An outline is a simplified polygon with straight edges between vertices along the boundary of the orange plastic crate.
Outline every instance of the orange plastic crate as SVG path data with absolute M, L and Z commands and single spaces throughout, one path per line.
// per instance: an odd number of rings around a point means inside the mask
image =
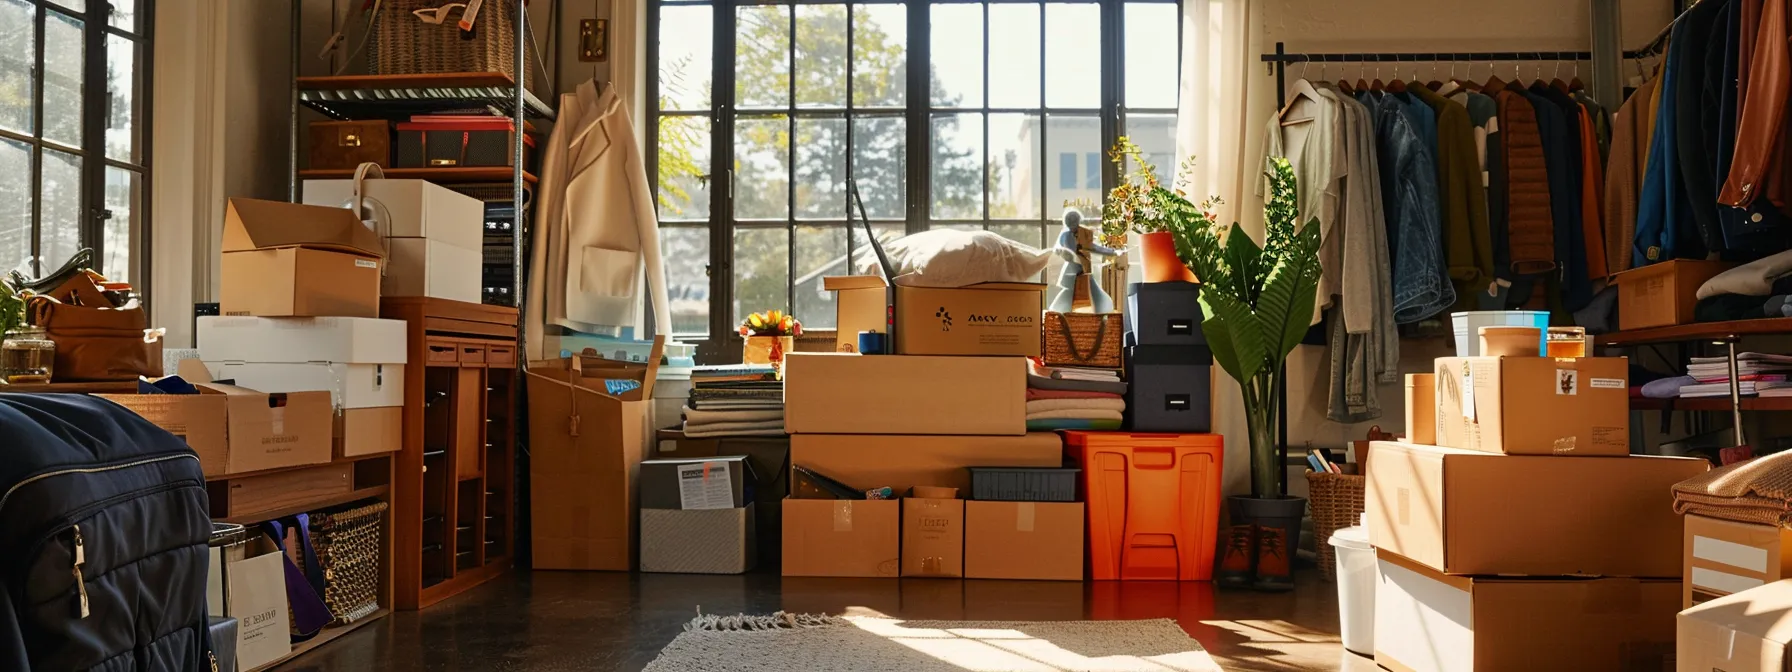
M 1206 581 L 1212 578 L 1220 501 L 1223 437 L 1216 434 L 1137 434 L 1121 432 L 1066 431 L 1066 454 L 1082 468 L 1077 487 L 1086 505 L 1088 520 L 1088 567 L 1091 578 L 1098 580 L 1163 580 Z

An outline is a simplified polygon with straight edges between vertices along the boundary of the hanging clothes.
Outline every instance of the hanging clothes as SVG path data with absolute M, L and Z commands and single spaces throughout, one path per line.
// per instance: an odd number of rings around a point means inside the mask
M 1613 134 L 1610 154 L 1605 170 L 1606 179 L 1603 212 L 1606 224 L 1605 250 L 1607 271 L 1614 274 L 1632 268 L 1631 242 L 1636 236 L 1636 227 L 1638 188 L 1642 178 L 1647 151 L 1642 151 L 1648 140 L 1647 107 L 1659 82 L 1659 78 L 1651 78 L 1643 83 L 1620 107 L 1612 122 Z
M 1544 296 L 1550 298 L 1560 297 L 1562 308 L 1568 311 L 1578 310 L 1591 300 L 1591 287 L 1586 276 L 1585 250 L 1582 217 L 1583 186 L 1580 144 L 1579 107 L 1563 93 L 1538 81 L 1522 91 L 1537 113 L 1548 175 L 1552 216 L 1552 233 L 1556 265 L 1560 272 L 1551 276 L 1562 283 L 1562 292 L 1548 291 Z
M 1422 86 L 1408 88 L 1414 97 L 1424 102 L 1435 115 L 1437 138 L 1437 169 L 1445 254 L 1456 297 L 1455 310 L 1475 310 L 1479 308 L 1476 295 L 1490 292 L 1493 287 L 1493 256 L 1487 218 L 1486 196 L 1469 115 L 1467 108 Z
M 1581 108 L 1579 118 L 1581 142 L 1580 150 L 1582 185 L 1582 225 L 1584 260 L 1587 280 L 1602 280 L 1609 275 L 1605 258 L 1605 235 L 1603 215 L 1601 211 L 1603 205 L 1602 192 L 1604 183 L 1603 162 L 1598 144 L 1598 135 L 1593 123 L 1593 114 L 1586 106 L 1577 102 Z
M 1686 77 L 1676 89 L 1673 103 L 1678 123 L 1674 127 L 1674 138 L 1684 192 L 1689 201 L 1691 218 L 1675 221 L 1679 240 L 1693 240 L 1699 249 L 1683 251 L 1680 256 L 1694 259 L 1723 248 L 1718 222 L 1711 151 L 1716 142 L 1717 92 L 1721 75 L 1721 53 L 1715 63 L 1710 56 L 1716 47 L 1712 40 L 1712 31 L 1723 27 L 1721 16 L 1728 6 L 1728 0 L 1707 0 L 1687 11 L 1680 21 L 1691 38 L 1676 44 L 1674 59 Z
M 1633 245 L 1633 266 L 1642 266 L 1682 256 L 1703 257 L 1703 250 L 1688 249 L 1687 243 L 1696 246 L 1696 241 L 1685 241 L 1677 229 L 1679 222 L 1690 220 L 1691 207 L 1682 182 L 1675 132 L 1678 120 L 1677 92 L 1689 73 L 1685 72 L 1682 44 L 1688 39 L 1687 22 L 1676 22 L 1671 32 L 1658 97 L 1658 104 L 1639 201 L 1635 239 Z
M 1392 311 L 1391 270 L 1371 112 L 1364 104 L 1330 86 L 1319 86 L 1319 92 L 1341 111 L 1345 167 L 1340 184 L 1343 207 L 1341 221 L 1345 262 L 1341 306 L 1334 309 L 1328 341 L 1332 379 L 1327 418 L 1341 422 L 1360 422 L 1381 416 L 1377 386 L 1398 381 L 1399 344 Z
M 1537 111 L 1520 88 L 1499 83 L 1495 95 L 1502 126 L 1500 156 L 1501 177 L 1495 180 L 1505 185 L 1504 208 L 1507 225 L 1505 229 L 1507 278 L 1547 272 L 1556 268 L 1554 237 L 1554 208 L 1551 198 L 1547 160 L 1543 150 L 1544 137 L 1539 124 Z
M 1425 140 L 1421 120 L 1434 121 L 1429 114 L 1413 115 L 1405 99 L 1385 92 L 1359 91 L 1356 98 L 1372 110 L 1382 191 L 1382 202 L 1392 268 L 1393 313 L 1396 324 L 1411 324 L 1436 315 L 1455 302 L 1454 289 L 1448 279 L 1443 260 L 1436 166 Z
M 1722 203 L 1739 207 L 1749 205 L 1761 196 L 1783 160 L 1787 98 L 1792 95 L 1792 52 L 1788 48 L 1788 24 L 1786 3 L 1782 0 L 1768 0 L 1762 4 L 1756 39 L 1749 53 L 1752 57 L 1747 78 L 1747 92 L 1740 105 L 1741 113 L 1730 173 L 1717 199 Z M 1784 208 L 1784 201 L 1775 204 Z
M 1720 195 L 1728 181 L 1737 156 L 1740 118 L 1750 76 L 1749 58 L 1752 54 L 1762 7 L 1761 0 L 1734 0 L 1729 12 L 1724 39 L 1726 52 L 1731 54 L 1723 63 L 1722 81 L 1730 84 L 1721 91 L 1715 152 L 1715 183 Z M 1785 249 L 1785 238 L 1792 234 L 1788 219 L 1770 199 L 1756 199 L 1739 208 L 1718 202 L 1716 208 L 1724 246 L 1742 256 L 1749 257 Z
M 1336 102 L 1322 97 L 1309 81 L 1303 79 L 1295 81 L 1295 95 L 1284 109 L 1271 116 L 1265 127 L 1265 157 L 1283 157 L 1289 160 L 1296 179 L 1297 227 L 1317 219 L 1321 240 L 1321 277 L 1311 324 L 1318 324 L 1340 290 L 1342 269 L 1341 240 L 1333 234 L 1340 207 L 1339 179 L 1345 171 L 1342 120 Z M 1258 184 L 1257 193 L 1261 196 L 1269 193 L 1267 173 Z

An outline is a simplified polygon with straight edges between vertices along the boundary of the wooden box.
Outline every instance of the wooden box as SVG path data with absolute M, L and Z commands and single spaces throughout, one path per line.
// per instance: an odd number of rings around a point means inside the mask
M 1696 292 L 1707 280 L 1736 265 L 1729 262 L 1677 259 L 1632 269 L 1615 275 L 1613 281 L 1618 288 L 1618 324 L 1620 331 L 1694 323 L 1694 307 L 1697 301 Z
M 318 121 L 310 123 L 309 168 L 314 170 L 343 169 L 351 170 L 363 163 L 375 163 L 384 168 L 391 168 L 391 130 L 388 122 L 381 120 L 366 121 Z
M 323 498 L 346 494 L 353 490 L 353 463 L 342 462 L 231 479 L 228 486 L 227 505 L 229 517 L 243 518 L 266 512 L 275 512 Z

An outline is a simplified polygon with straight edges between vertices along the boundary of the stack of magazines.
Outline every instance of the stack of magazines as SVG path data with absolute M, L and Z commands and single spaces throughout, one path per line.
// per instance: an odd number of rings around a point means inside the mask
M 691 391 L 684 409 L 684 434 L 691 438 L 727 436 L 782 436 L 784 432 L 783 383 L 771 365 L 696 366 L 691 372 Z
M 1792 381 L 1787 380 L 1792 371 L 1792 356 L 1748 352 L 1737 355 L 1737 376 L 1739 393 L 1743 396 L 1792 397 Z M 1730 392 L 1730 373 L 1727 357 L 1693 357 L 1688 367 L 1688 375 L 1698 382 L 1680 388 L 1680 397 L 1687 398 L 1728 396 Z

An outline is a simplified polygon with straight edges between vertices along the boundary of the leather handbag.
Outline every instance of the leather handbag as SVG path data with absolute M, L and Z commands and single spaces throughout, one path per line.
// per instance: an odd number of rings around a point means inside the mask
M 86 272 L 74 275 L 50 292 L 31 296 L 26 300 L 27 322 L 45 330 L 46 337 L 56 344 L 53 382 L 76 382 L 134 380 L 140 376 L 158 377 L 163 375 L 161 329 L 149 329 L 147 312 L 137 300 L 133 299 L 116 308 Z

